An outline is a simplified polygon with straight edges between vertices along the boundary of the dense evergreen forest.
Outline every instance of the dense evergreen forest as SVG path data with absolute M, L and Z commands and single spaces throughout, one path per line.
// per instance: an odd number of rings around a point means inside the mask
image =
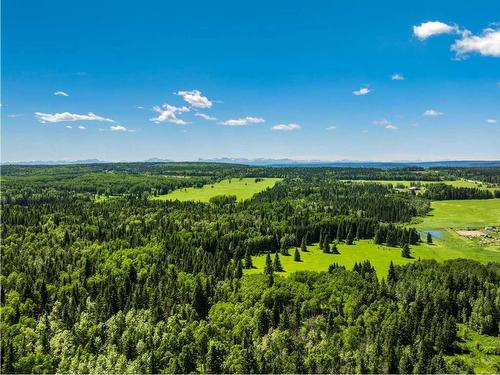
M 6 166 L 2 168 L 1 369 L 3 373 L 352 373 L 471 373 L 473 369 L 452 354 L 458 353 L 457 325 L 462 324 L 484 335 L 499 335 L 500 309 L 500 263 L 483 264 L 463 259 L 444 262 L 419 261 L 403 266 L 391 266 L 385 278 L 378 278 L 370 262 L 359 263 L 351 270 L 332 263 L 327 273 L 298 272 L 286 278 L 279 275 L 278 255 L 287 256 L 311 243 L 320 243 L 324 251 L 334 251 L 336 243 L 367 239 L 401 248 L 403 256 L 422 238 L 410 224 L 411 220 L 428 212 L 431 200 L 495 198 L 488 190 L 456 188 L 440 183 L 429 185 L 422 195 L 363 180 L 441 181 L 465 178 L 498 185 L 500 168 L 408 168 L 394 169 L 302 167 L 254 167 L 224 164 L 184 163 L 123 163 L 63 166 Z M 216 197 L 208 203 L 151 200 L 150 197 L 187 187 L 200 187 L 220 180 L 245 178 L 282 177 L 282 181 L 241 203 L 232 197 Z M 271 260 L 262 275 L 244 275 L 245 269 L 252 267 L 252 256 L 268 253 Z

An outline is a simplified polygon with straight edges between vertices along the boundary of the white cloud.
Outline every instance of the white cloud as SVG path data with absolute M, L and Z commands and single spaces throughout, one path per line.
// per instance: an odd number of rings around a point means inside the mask
M 110 131 L 115 132 L 134 132 L 134 130 L 129 129 L 121 125 L 116 125 L 114 126 L 110 126 Z
M 188 123 L 183 120 L 177 118 L 177 114 L 180 114 L 185 112 L 189 112 L 189 108 L 185 107 L 186 106 L 180 107 L 176 107 L 165 103 L 162 107 L 157 106 L 153 107 L 153 110 L 160 114 L 156 117 L 149 120 L 158 123 L 167 122 L 172 123 L 178 125 L 185 125 Z
M 467 31 L 463 33 L 462 39 L 457 40 L 451 47 L 452 50 L 456 52 L 457 56 L 462 57 L 470 53 L 478 53 L 483 56 L 500 57 L 500 29 L 486 28 L 480 36 L 473 35 Z
M 325 129 L 325 130 L 332 131 L 336 130 L 338 128 L 335 126 L 330 126 L 326 128 Z
M 70 95 L 63 91 L 57 91 L 53 93 L 55 94 L 53 95 L 58 96 L 62 96 L 67 97 Z
M 201 113 L 195 113 L 195 116 L 200 117 L 208 121 L 216 121 L 217 119 L 215 117 L 211 116 Z
M 396 73 L 391 76 L 391 80 L 401 81 L 406 79 L 405 78 L 403 75 L 402 75 L 398 73 Z
M 486 122 L 491 124 L 495 124 L 497 123 L 497 119 L 493 118 L 488 118 L 486 121 Z
M 424 110 L 423 116 L 432 117 L 440 116 L 444 114 L 443 113 L 433 109 L 429 109 L 425 111 Z
M 432 36 L 443 34 L 450 34 L 459 32 L 459 29 L 455 26 L 449 25 L 445 23 L 437 21 L 431 21 L 429 22 L 425 22 L 418 26 L 413 26 L 413 32 L 415 36 L 421 40 L 424 40 Z
M 357 96 L 365 95 L 371 92 L 371 90 L 365 87 L 363 88 L 358 89 L 360 90 L 353 91 L 353 94 Z
M 68 125 L 67 124 L 66 128 L 71 129 L 72 129 L 72 126 Z
M 263 118 L 247 116 L 248 117 L 237 119 L 232 119 L 221 122 L 219 122 L 219 124 L 229 126 L 245 126 L 251 124 L 262 123 L 266 121 Z
M 193 90 L 191 91 L 179 91 L 175 94 L 181 96 L 182 96 L 184 100 L 188 103 L 193 107 L 198 108 L 211 108 L 213 104 L 211 100 L 209 100 L 206 96 L 202 96 L 200 91 L 198 90 Z
M 7 117 L 12 118 L 22 117 L 24 115 L 22 114 L 10 114 L 8 115 L 7 116 Z
M 77 127 L 82 130 L 86 130 L 87 128 L 84 126 L 81 125 Z
M 291 124 L 279 124 L 275 125 L 271 128 L 272 130 L 283 131 L 291 131 L 296 130 L 301 128 L 302 127 L 298 124 L 294 123 L 289 123 Z
M 377 120 L 373 121 L 374 126 L 375 125 L 384 127 L 385 129 L 394 130 L 398 129 L 398 127 L 396 126 L 390 121 L 386 119 L 380 119 L 382 120 Z
M 115 121 L 111 119 L 96 115 L 90 112 L 86 115 L 74 114 L 67 112 L 51 114 L 39 112 L 35 112 L 35 115 L 38 120 L 43 123 L 52 123 L 74 121 L 101 121 L 110 122 L 114 123 Z

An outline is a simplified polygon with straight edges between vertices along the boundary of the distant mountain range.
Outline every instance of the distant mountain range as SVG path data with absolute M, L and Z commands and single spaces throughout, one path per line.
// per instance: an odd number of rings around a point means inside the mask
M 224 158 L 204 159 L 199 158 L 196 162 L 237 164 L 255 166 L 275 166 L 330 167 L 360 167 L 383 168 L 393 168 L 414 166 L 421 167 L 434 167 L 438 166 L 449 167 L 500 167 L 500 160 L 456 160 L 434 161 L 393 161 L 389 162 L 373 161 L 353 161 L 349 160 L 331 161 L 311 160 L 277 159 L 271 159 L 259 158 L 255 159 L 222 157 Z M 79 164 L 94 164 L 111 163 L 130 162 L 128 161 L 115 161 L 113 162 L 96 159 L 86 159 L 84 160 L 66 160 L 46 161 L 38 160 L 32 161 L 8 162 L 2 162 L 1 165 L 56 165 Z M 153 157 L 142 161 L 135 162 L 154 163 L 159 163 L 176 162 L 172 160 Z

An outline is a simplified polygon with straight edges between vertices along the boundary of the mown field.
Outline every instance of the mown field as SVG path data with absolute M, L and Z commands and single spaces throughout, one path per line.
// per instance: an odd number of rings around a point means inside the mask
M 223 195 L 232 195 L 236 196 L 238 201 L 243 201 L 250 198 L 255 194 L 273 186 L 282 179 L 276 178 L 264 178 L 260 179 L 250 178 L 234 178 L 232 179 L 227 179 L 214 184 L 206 185 L 201 188 L 186 188 L 173 191 L 168 194 L 153 197 L 154 200 L 168 200 L 191 201 L 208 202 L 213 197 Z
M 485 246 L 479 244 L 479 239 L 469 239 L 458 235 L 454 230 L 467 227 L 482 228 L 487 225 L 493 225 L 500 226 L 500 200 L 496 199 L 488 200 L 446 201 L 432 202 L 432 211 L 416 225 L 417 229 L 424 231 L 439 232 L 440 237 L 435 236 L 432 244 L 423 243 L 411 247 L 412 259 L 402 258 L 400 247 L 390 247 L 382 245 L 377 245 L 371 240 L 361 240 L 352 245 L 341 243 L 338 247 L 341 254 L 324 254 L 317 245 L 308 246 L 308 252 L 301 252 L 301 262 L 296 262 L 293 257 L 294 249 L 290 249 L 290 256 L 281 256 L 281 261 L 285 270 L 282 274 L 286 276 L 292 272 L 301 270 L 320 271 L 326 271 L 331 263 L 338 263 L 351 270 L 355 263 L 369 260 L 376 269 L 379 277 L 385 277 L 391 260 L 394 264 L 405 264 L 419 259 L 434 259 L 438 261 L 459 258 L 473 259 L 483 263 L 494 261 L 500 262 L 500 241 L 493 245 Z M 253 257 L 254 268 L 246 272 L 250 273 L 262 273 L 266 255 L 261 255 Z

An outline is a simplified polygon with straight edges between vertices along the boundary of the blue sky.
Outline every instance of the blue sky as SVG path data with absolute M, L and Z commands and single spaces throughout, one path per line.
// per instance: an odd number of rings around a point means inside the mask
M 182 160 L 221 157 L 378 160 L 500 159 L 500 1 L 369 1 L 351 0 L 294 2 L 290 1 L 100 1 L 90 0 L 54 1 L 2 0 L 2 161 L 52 160 L 98 158 L 104 160 L 141 160 L 154 157 Z

